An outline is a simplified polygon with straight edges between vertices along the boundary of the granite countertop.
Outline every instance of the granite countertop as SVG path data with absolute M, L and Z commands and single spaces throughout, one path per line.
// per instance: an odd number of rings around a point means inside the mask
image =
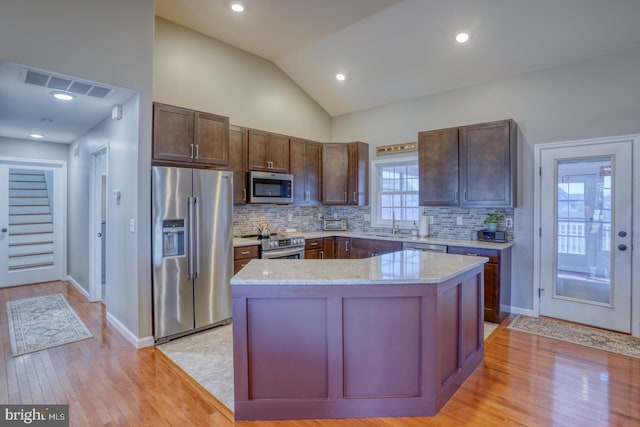
M 260 243 L 259 241 L 254 238 L 254 239 L 239 237 L 234 237 L 233 242 L 233 246 L 236 247 L 259 245 Z
M 231 286 L 263 284 L 276 285 L 357 285 L 394 284 L 431 284 L 443 282 L 457 275 L 481 265 L 489 260 L 485 257 L 445 254 L 412 250 L 405 250 L 364 259 L 289 260 L 285 259 L 253 260 L 231 279 Z
M 380 240 L 423 243 L 474 248 L 481 248 L 499 250 L 507 249 L 515 244 L 512 241 L 504 243 L 498 243 L 473 240 L 458 240 L 428 237 L 424 238 L 420 238 L 404 234 L 396 235 L 392 235 L 388 233 L 374 232 L 338 231 L 318 231 L 314 232 L 304 232 L 300 234 L 307 239 L 337 236 L 373 239 Z M 234 237 L 234 247 L 255 245 L 260 243 L 253 239 L 238 237 Z

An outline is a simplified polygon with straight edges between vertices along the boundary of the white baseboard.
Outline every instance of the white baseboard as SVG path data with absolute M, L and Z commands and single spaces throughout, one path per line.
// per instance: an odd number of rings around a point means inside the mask
M 108 322 L 110 323 L 137 349 L 153 346 L 155 342 L 153 336 L 151 336 L 140 338 L 137 337 L 116 318 L 111 314 L 107 311 L 106 317 Z
M 90 300 L 88 291 L 81 286 L 72 276 L 67 275 L 67 281 L 71 283 L 89 302 Z
M 511 306 L 509 312 L 512 314 L 517 314 L 532 317 L 538 317 L 534 312 L 532 309 L 527 309 L 519 307 L 515 307 Z

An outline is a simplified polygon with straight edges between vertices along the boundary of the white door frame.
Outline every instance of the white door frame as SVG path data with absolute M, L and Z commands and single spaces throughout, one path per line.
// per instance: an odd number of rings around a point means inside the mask
M 12 157 L 0 156 L 0 163 L 9 165 L 35 167 L 45 167 L 59 169 L 59 180 L 55 180 L 54 197 L 59 200 L 54 201 L 54 229 L 60 230 L 54 251 L 56 255 L 54 262 L 58 262 L 60 266 L 60 276 L 57 280 L 66 280 L 67 276 L 67 175 L 67 161 L 46 160 L 17 157 Z
M 541 181 L 540 174 L 542 149 L 565 148 L 572 146 L 578 148 L 583 146 L 613 142 L 631 141 L 633 153 L 632 176 L 632 184 L 636 194 L 640 188 L 640 134 L 609 137 L 540 144 L 534 146 L 535 165 L 534 170 L 535 175 L 534 180 L 534 246 L 533 315 L 540 316 L 540 299 L 537 291 L 541 287 L 541 242 L 540 233 L 542 216 L 541 207 Z M 631 258 L 632 262 L 632 269 L 631 274 L 632 278 L 631 289 L 632 298 L 631 309 L 631 335 L 640 337 L 640 197 L 634 197 L 634 193 L 629 195 L 632 199 L 632 250 Z
M 92 151 L 91 180 L 90 184 L 89 229 L 89 249 L 90 253 L 89 278 L 89 301 L 94 302 L 101 301 L 102 297 L 101 270 L 101 240 L 96 238 L 101 229 L 96 219 L 100 214 L 99 210 L 101 205 L 101 180 L 97 179 L 97 168 L 96 155 L 104 152 L 106 159 L 107 190 L 108 190 L 109 152 L 109 140 Z M 106 209 L 105 220 L 108 215 L 108 209 Z M 108 196 L 106 199 L 108 204 Z

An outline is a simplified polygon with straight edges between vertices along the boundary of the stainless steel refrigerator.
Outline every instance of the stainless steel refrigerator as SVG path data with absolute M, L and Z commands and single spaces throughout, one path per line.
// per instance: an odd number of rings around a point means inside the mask
M 157 343 L 228 321 L 231 317 L 231 300 L 230 279 L 233 274 L 232 191 L 232 172 L 172 167 L 152 167 L 152 253 L 154 317 L 154 336 Z

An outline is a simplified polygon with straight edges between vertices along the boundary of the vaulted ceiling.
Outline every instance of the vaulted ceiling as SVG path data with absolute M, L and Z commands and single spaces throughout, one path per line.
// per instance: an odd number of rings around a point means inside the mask
M 508 77 L 640 46 L 640 0 L 241 0 L 246 7 L 242 15 L 230 11 L 230 0 L 156 0 L 156 15 L 272 61 L 333 116 Z M 25 84 L 25 68 L 0 59 L 0 137 L 25 138 L 36 128 L 45 128 L 48 141 L 70 143 L 108 115 L 112 107 L 129 99 L 135 92 L 117 88 L 105 98 L 78 95 L 80 101 L 64 107 L 50 100 L 50 88 Z M 471 40 L 464 44 L 456 43 L 454 37 L 458 31 L 468 31 Z M 336 73 L 345 73 L 345 81 L 336 81 Z
M 240 14 L 230 11 L 230 0 L 156 0 L 156 15 L 271 60 L 333 116 L 521 74 L 535 70 L 573 62 L 640 45 L 640 1 L 636 0 L 243 0 L 245 11 Z M 454 40 L 458 31 L 467 31 L 471 39 L 463 45 Z M 341 83 L 335 79 L 336 72 L 347 76 Z

